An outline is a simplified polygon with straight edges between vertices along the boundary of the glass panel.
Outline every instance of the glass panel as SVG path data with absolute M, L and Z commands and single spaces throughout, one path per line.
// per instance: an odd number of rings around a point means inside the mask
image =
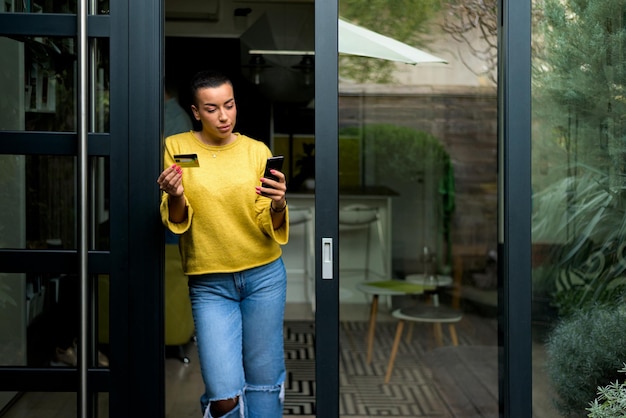
M 92 74 L 93 79 L 91 84 L 94 99 L 91 105 L 93 116 L 90 121 L 91 122 L 90 131 L 95 132 L 110 132 L 109 126 L 110 122 L 109 117 L 109 84 L 110 80 L 109 51 L 109 38 L 105 39 L 96 39 L 92 40 L 92 46 L 93 66 L 96 70 Z
M 60 413 L 69 418 L 76 417 L 76 407 L 77 397 L 76 393 L 52 392 L 28 392 L 19 394 L 14 400 L 14 402 L 3 417 L 15 418 L 25 416 L 53 416 Z
M 76 9 L 77 5 L 76 0 L 65 0 L 61 1 L 41 0 L 2 0 L 2 8 L 0 8 L 0 12 L 41 13 L 60 13 L 67 14 L 76 13 Z
M 4 177 L 0 196 L 5 197 L 0 205 L 4 210 L 0 212 L 0 227 L 3 232 L 0 239 L 0 248 L 59 249 L 72 249 L 76 247 L 75 196 L 75 158 L 67 156 L 4 155 L 0 157 L 0 172 Z M 94 217 L 93 248 L 100 250 L 109 250 L 109 186 L 108 181 L 109 159 L 104 157 L 92 159 Z
M 34 274 L 0 273 L 0 343 L 0 348 L 3 354 L 0 358 L 0 366 L 57 367 L 77 367 L 77 340 L 79 328 L 79 281 L 76 275 L 62 274 Z M 95 367 L 108 367 L 109 281 L 108 276 L 102 276 L 97 279 L 96 296 L 97 306 L 93 315 L 97 315 L 98 333 L 94 338 L 96 349 L 90 363 Z
M 0 366 L 57 367 L 76 367 L 77 358 L 78 308 L 78 280 L 76 276 L 70 275 L 0 273 L 0 352 Z M 109 300 L 109 283 L 108 276 L 99 276 L 96 298 L 97 302 L 98 334 L 94 336 L 95 345 L 98 349 L 93 351 L 93 357 L 90 361 L 91 367 L 109 368 L 108 348 Z M 13 394 L 3 392 L 0 396 L 0 407 L 10 400 Z
M 625 380 L 621 372 L 626 353 L 623 342 L 626 335 L 624 303 L 624 234 L 625 149 L 623 140 L 625 135 L 623 90 L 626 74 L 624 42 L 626 38 L 626 9 L 622 1 L 592 1 L 547 0 L 533 3 L 533 69 L 532 112 L 533 262 L 533 410 L 537 416 L 578 416 L 587 414 L 586 408 L 598 397 L 598 387 Z M 616 416 L 624 414 L 623 409 L 612 409 L 600 399 L 600 405 L 608 410 L 595 416 Z M 623 405 L 623 395 L 619 395 L 614 404 Z
M 93 157 L 90 162 L 91 166 L 92 180 L 91 195 L 92 199 L 91 203 L 92 207 L 91 213 L 93 217 L 91 224 L 94 228 L 92 234 L 93 240 L 91 248 L 102 251 L 106 251 L 110 249 L 110 221 L 109 217 L 110 207 L 110 182 L 109 157 Z
M 0 248 L 27 248 L 36 249 L 75 248 L 75 175 L 74 158 L 62 156 L 36 156 L 2 155 L 0 169 L 3 175 L 2 195 L 7 194 L 0 204 L 7 207 L 0 212 L 0 223 L 3 233 L 0 239 Z
M 2 0 L 0 12 L 10 13 L 10 12 L 33 13 L 52 13 L 75 14 L 77 9 L 77 4 L 76 0 L 53 1 L 49 0 L 30 1 L 18 0 Z M 97 9 L 97 14 L 109 14 L 109 0 L 98 0 Z
M 13 273 L 0 273 L 0 353 L 0 365 L 13 366 L 23 366 L 27 364 L 27 345 L 26 323 L 29 313 L 28 299 L 25 275 Z
M 69 418 L 76 417 L 77 401 L 77 393 L 48 392 L 30 392 L 22 393 L 15 397 L 11 394 L 6 392 L 0 392 L 0 407 L 4 405 L 1 401 L 6 398 L 10 400 L 13 398 L 13 402 L 9 408 L 3 414 L 3 418 L 36 417 L 44 417 L 61 416 Z M 109 414 L 109 393 L 96 393 L 97 414 L 93 415 L 102 418 L 108 418 Z
M 0 64 L 0 85 L 4 94 L 0 98 L 0 107 L 2 115 L 0 119 L 0 130 L 48 131 L 71 132 L 76 130 L 75 105 L 76 59 L 75 42 L 74 38 L 32 37 L 22 37 L 16 38 L 0 37 L 0 52 L 4 58 Z M 95 56 L 94 88 L 93 125 L 90 130 L 97 132 L 109 132 L 109 104 L 108 95 L 109 87 L 108 40 L 97 40 Z
M 94 357 L 90 360 L 90 364 L 95 367 L 106 368 L 110 368 L 110 363 L 109 359 L 110 355 L 110 308 L 111 304 L 110 297 L 110 277 L 107 275 L 100 275 L 95 278 L 94 292 L 96 303 L 96 307 L 94 311 L 94 315 L 96 319 L 97 328 L 97 332 L 94 339 L 94 345 L 99 349 L 93 355 Z
M 431 415 L 498 416 L 498 410 L 496 228 L 496 176 L 497 168 L 496 1 L 485 2 L 484 8 L 472 10 L 456 3 L 414 1 L 413 7 L 387 2 L 376 2 L 364 9 L 358 1 L 342 0 L 339 11 L 342 18 L 412 46 L 448 63 L 425 62 L 413 66 L 387 59 L 354 57 L 346 41 L 339 63 L 340 264 L 341 338 L 341 414 L 348 416 L 375 408 L 378 415 L 422 415 L 427 409 Z M 373 396 L 366 390 L 387 383 L 390 394 L 400 390 L 407 394 L 401 402 L 385 394 Z M 476 29 L 468 30 L 461 22 L 476 21 Z M 372 40 L 362 39 L 354 47 L 372 44 Z M 345 28 L 339 27 L 340 45 Z M 450 374 L 449 364 L 459 366 Z M 470 396 L 465 388 L 477 389 Z M 471 371 L 480 370 L 480 379 Z

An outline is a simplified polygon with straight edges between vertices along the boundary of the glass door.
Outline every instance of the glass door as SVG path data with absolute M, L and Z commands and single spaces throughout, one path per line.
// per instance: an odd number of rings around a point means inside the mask
M 119 416 L 162 415 L 161 396 L 163 383 L 161 362 L 162 344 L 160 269 L 153 256 L 159 253 L 159 236 L 150 222 L 157 217 L 158 188 L 153 186 L 159 164 L 157 146 L 152 154 L 146 152 L 151 142 L 158 145 L 160 110 L 157 106 L 133 116 L 133 109 L 155 101 L 160 95 L 160 43 L 129 58 L 128 50 L 160 33 L 158 14 L 146 19 L 134 19 L 139 35 L 129 38 L 127 20 L 136 14 L 147 17 L 139 2 L 132 3 L 137 9 L 118 1 L 27 1 L 1 1 L 0 12 L 1 87 L 0 152 L 3 174 L 0 253 L 0 350 L 4 353 L 0 367 L 0 406 L 5 416 Z M 131 93 L 136 89 L 144 91 L 141 95 Z M 129 161 L 136 161 L 131 171 Z
M 497 208 L 498 2 L 485 2 L 480 9 L 456 2 L 373 2 L 369 8 L 359 7 L 358 2 L 340 1 L 338 160 L 339 164 L 339 218 L 340 382 L 341 401 L 340 416 L 402 416 L 441 415 L 498 417 L 499 408 L 498 369 L 498 286 L 503 278 L 498 276 Z M 402 41 L 402 51 L 413 52 L 401 58 L 390 52 Z M 477 24 L 470 29 L 462 24 L 470 20 Z M 372 47 L 378 41 L 386 54 Z
M 286 370 L 284 416 L 299 415 L 338 416 L 338 277 L 336 267 L 327 258 L 337 260 L 336 234 L 333 224 L 336 215 L 337 161 L 336 155 L 337 85 L 337 26 L 336 1 L 240 2 L 222 2 L 218 11 L 212 7 L 219 2 L 206 2 L 205 8 L 166 0 L 164 4 L 165 22 L 164 65 L 167 85 L 172 85 L 171 94 L 184 110 L 190 109 L 191 101 L 188 87 L 191 77 L 199 70 L 218 69 L 233 81 L 238 109 L 236 131 L 268 144 L 274 155 L 285 155 L 283 171 L 287 177 L 290 231 L 289 243 L 282 248 L 287 274 L 287 295 L 284 328 Z M 166 336 L 166 387 L 166 408 L 168 413 L 177 416 L 197 404 L 203 387 L 196 347 L 186 328 L 189 317 L 184 292 L 180 292 L 165 308 Z M 180 271 L 171 270 L 180 260 L 166 260 L 165 288 L 180 277 Z M 220 50 L 223 59 L 216 61 L 214 55 L 196 52 Z M 166 243 L 166 253 L 174 247 L 177 256 L 176 244 Z M 181 339 L 169 338 L 170 331 L 176 331 Z M 169 320 L 177 321 L 173 330 L 167 326 Z M 191 63 L 187 57 L 197 56 Z
M 626 79 L 626 69 L 624 65 L 625 3 L 617 1 L 591 1 L 580 4 L 570 1 L 546 1 L 532 4 L 532 127 L 531 179 L 532 184 L 532 324 L 533 406 L 534 417 L 623 415 L 623 340 L 625 329 L 623 325 L 625 288 L 624 283 L 624 193 L 625 187 L 623 102 L 621 93 Z

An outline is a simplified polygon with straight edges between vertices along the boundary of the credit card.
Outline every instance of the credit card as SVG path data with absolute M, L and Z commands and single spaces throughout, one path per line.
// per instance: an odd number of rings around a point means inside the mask
M 174 161 L 181 167 L 199 167 L 199 162 L 197 154 L 193 153 L 195 154 L 184 154 L 174 155 Z

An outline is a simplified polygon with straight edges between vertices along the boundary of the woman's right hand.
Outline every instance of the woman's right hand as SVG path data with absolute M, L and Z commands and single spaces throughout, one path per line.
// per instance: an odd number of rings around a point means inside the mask
M 163 170 L 157 180 L 158 185 L 159 183 L 160 190 L 165 192 L 172 197 L 181 197 L 184 193 L 184 189 L 182 183 L 182 175 L 183 173 L 182 168 L 175 164 Z

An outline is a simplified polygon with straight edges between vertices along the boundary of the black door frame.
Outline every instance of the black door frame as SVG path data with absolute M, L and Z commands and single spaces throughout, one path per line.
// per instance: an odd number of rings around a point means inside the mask
M 339 210 L 338 132 L 338 0 L 315 0 L 315 58 L 316 62 L 315 81 L 315 158 L 316 188 L 315 211 L 315 256 L 316 264 L 315 275 L 316 313 L 315 318 L 316 330 L 316 414 L 320 417 L 339 417 L 339 247 L 338 208 Z M 324 239 L 332 239 L 332 279 L 322 278 L 322 243 Z
M 111 132 L 107 134 L 88 133 L 87 156 L 110 156 L 110 251 L 88 251 L 88 275 L 108 274 L 110 278 L 110 300 L 113 307 L 110 312 L 111 369 L 90 369 L 86 371 L 88 394 L 110 392 L 109 414 L 116 417 L 165 416 L 164 394 L 163 279 L 163 236 L 158 214 L 159 190 L 154 181 L 161 169 L 160 143 L 162 119 L 163 37 L 162 2 L 110 0 L 110 15 L 89 15 L 87 22 L 88 38 L 108 38 L 110 43 L 110 104 Z M 17 367 L 0 367 L 0 391 L 80 392 L 79 370 Z M 0 249 L 0 264 L 3 272 L 35 273 L 40 272 L 78 273 L 80 255 L 77 250 L 46 250 Z M 77 133 L 0 131 L 0 154 L 78 155 Z M 0 35 L 15 36 L 45 36 L 76 37 L 78 32 L 77 15 L 55 14 L 0 13 Z
M 498 317 L 500 409 L 500 416 L 515 418 L 527 418 L 532 416 L 532 350 L 531 305 L 532 292 L 531 275 L 531 103 L 531 0 L 501 0 L 499 7 L 500 32 L 499 36 L 498 131 L 498 210 L 499 284 Z

